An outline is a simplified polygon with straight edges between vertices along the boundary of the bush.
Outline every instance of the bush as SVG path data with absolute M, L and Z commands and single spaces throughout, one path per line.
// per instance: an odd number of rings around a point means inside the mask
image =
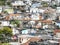
M 5 5 L 5 2 L 4 1 L 0 1 L 0 5 Z
M 8 42 L 7 38 L 8 39 L 7 37 L 11 37 L 12 35 L 12 29 L 8 27 L 2 27 L 4 28 L 0 29 L 0 41 L 3 42 Z
M 12 2 L 7 2 L 7 5 L 12 6 L 11 3 Z
M 51 7 L 55 9 L 56 9 L 57 5 L 51 5 L 53 6 L 49 6 Z
M 47 2 L 42 2 L 41 5 L 42 3 L 43 7 L 48 7 L 49 6 Z
M 0 45 L 11 45 L 8 43 L 0 43 Z
M 17 27 L 19 27 L 20 21 L 18 20 L 11 20 L 10 23 L 14 25 L 16 24 Z

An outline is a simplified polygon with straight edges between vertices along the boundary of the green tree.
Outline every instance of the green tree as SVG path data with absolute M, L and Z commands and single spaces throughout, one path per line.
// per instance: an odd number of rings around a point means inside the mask
M 48 7 L 49 6 L 47 2 L 42 2 L 41 5 L 42 3 L 43 7 Z
M 3 32 L 1 28 L 0 31 L 0 35 L 4 33 Z
M 14 25 L 16 24 L 17 27 L 19 27 L 20 21 L 18 20 L 11 20 L 10 23 Z
M 6 14 L 8 14 L 8 12 L 6 11 L 3 12 Z
M 2 33 L 3 35 L 3 32 L 1 28 L 0 30 L 0 41 L 2 41 L 4 39 Z
M 5 36 L 12 36 L 12 29 L 8 27 L 3 27 L 2 31 Z
M 9 39 L 6 37 L 11 37 L 12 35 L 12 29 L 8 27 L 4 27 L 0 29 L 0 41 L 3 42 L 9 42 L 5 39 Z
M 56 4 L 54 5 L 49 6 L 53 8 L 56 9 L 57 5 Z
M 5 5 L 6 0 L 0 0 L 0 5 Z
M 11 2 L 7 2 L 8 7 L 9 6 L 13 6 L 11 4 Z

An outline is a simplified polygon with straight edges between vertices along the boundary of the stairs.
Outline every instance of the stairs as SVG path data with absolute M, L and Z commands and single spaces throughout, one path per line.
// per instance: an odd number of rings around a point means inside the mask
M 30 42 L 33 41 L 31 42 L 35 41 L 39 41 L 41 39 L 37 37 L 33 37 L 35 38 L 31 38 L 26 42 L 21 45 L 29 45 Z

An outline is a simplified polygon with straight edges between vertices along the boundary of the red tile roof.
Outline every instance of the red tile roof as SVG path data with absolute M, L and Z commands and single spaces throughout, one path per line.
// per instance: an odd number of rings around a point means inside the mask
M 23 44 L 21 45 L 29 45 L 30 42 L 33 41 L 31 42 L 35 41 L 39 41 L 41 39 L 38 37 L 33 37 L 35 38 L 31 38 L 30 40 Z
M 54 32 L 54 34 L 59 33 L 60 33 L 60 29 L 55 29 Z
M 52 20 L 44 20 L 41 22 L 46 23 L 52 23 Z
M 7 20 L 10 20 L 10 17 L 19 16 L 21 14 L 10 14 L 4 18 Z

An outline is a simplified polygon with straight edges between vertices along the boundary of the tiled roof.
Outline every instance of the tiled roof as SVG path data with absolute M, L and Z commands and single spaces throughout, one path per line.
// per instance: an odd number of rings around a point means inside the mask
M 10 20 L 10 18 L 16 16 L 14 17 L 21 15 L 19 14 L 10 14 L 4 18 L 7 20 Z
M 60 33 L 60 29 L 55 29 L 54 32 L 54 34 L 59 33 Z
M 42 16 L 39 16 L 40 20 L 42 20 Z
M 28 44 L 32 41 L 39 41 L 41 39 L 37 37 L 33 37 L 35 38 L 32 38 L 27 42 L 21 45 L 30 45 Z
M 56 10 L 51 8 L 47 8 L 49 9 L 46 9 L 44 13 L 52 13 L 56 12 Z
M 46 23 L 52 23 L 52 20 L 44 20 L 41 22 Z
M 36 28 L 41 28 L 41 26 L 36 26 Z

